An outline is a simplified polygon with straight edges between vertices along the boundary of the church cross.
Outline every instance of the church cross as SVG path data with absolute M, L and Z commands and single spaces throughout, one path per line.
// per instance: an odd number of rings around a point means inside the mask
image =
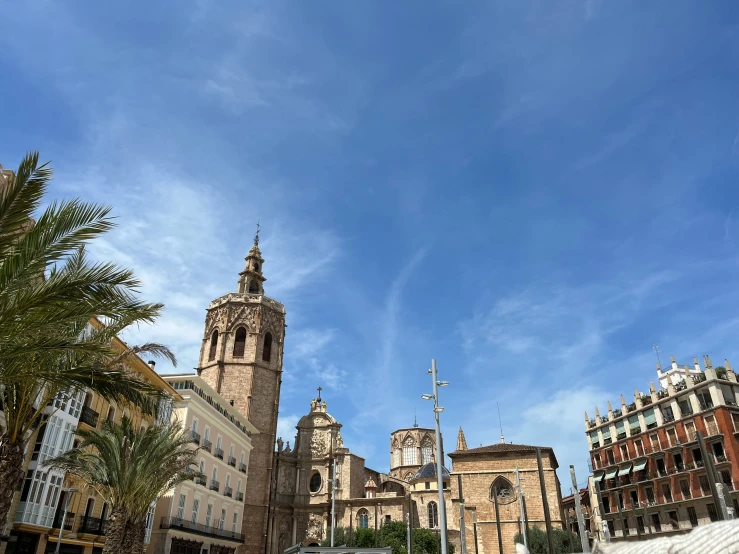
M 319 386 L 317 389 L 318 393 L 318 399 L 320 402 L 321 398 L 321 391 L 323 390 L 322 387 Z

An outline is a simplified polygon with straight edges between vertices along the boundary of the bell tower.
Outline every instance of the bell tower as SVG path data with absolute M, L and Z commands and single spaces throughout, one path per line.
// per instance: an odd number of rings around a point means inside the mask
M 197 371 L 215 390 L 228 400 L 257 428 L 259 434 L 252 437 L 253 448 L 250 454 L 244 502 L 242 531 L 245 536 L 245 544 L 238 549 L 240 553 L 258 554 L 265 551 L 266 543 L 272 461 L 276 434 L 280 393 L 285 329 L 285 310 L 282 304 L 264 295 L 263 259 L 259 247 L 259 227 L 254 242 L 245 259 L 246 263 L 243 271 L 239 273 L 237 292 L 224 295 L 212 301 L 207 309 L 203 339 Z

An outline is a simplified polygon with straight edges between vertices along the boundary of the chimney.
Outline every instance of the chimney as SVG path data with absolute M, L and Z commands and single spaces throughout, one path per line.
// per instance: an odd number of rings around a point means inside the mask
M 152 360 L 151 360 L 147 362 L 152 371 L 155 371 L 156 362 Z

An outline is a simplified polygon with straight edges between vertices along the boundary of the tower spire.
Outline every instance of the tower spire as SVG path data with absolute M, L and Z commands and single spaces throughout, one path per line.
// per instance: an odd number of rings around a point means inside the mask
M 462 427 L 460 426 L 458 433 L 457 445 L 456 450 L 459 451 L 465 451 L 468 449 L 465 436 Z
M 416 409 L 414 406 L 414 428 L 418 428 L 417 417 Z
M 264 261 L 259 248 L 259 242 L 260 224 L 257 222 L 256 232 L 254 238 L 254 242 L 245 259 L 245 266 L 243 271 L 239 273 L 240 277 L 238 284 L 238 292 L 241 293 L 264 295 L 263 282 L 267 280 L 262 274 L 262 269 Z

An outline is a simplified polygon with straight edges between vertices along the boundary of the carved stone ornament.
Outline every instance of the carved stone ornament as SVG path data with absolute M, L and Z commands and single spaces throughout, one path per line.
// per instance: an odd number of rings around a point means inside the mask
M 342 436 L 340 431 L 338 431 L 336 436 L 336 440 L 337 448 L 343 448 L 344 445 Z
M 314 457 L 320 457 L 325 455 L 327 447 L 325 436 L 322 434 L 317 433 L 313 433 L 310 441 L 311 455 Z
M 321 536 L 322 524 L 319 518 L 314 514 L 310 514 L 309 518 L 307 531 L 306 534 L 308 538 L 319 539 Z

